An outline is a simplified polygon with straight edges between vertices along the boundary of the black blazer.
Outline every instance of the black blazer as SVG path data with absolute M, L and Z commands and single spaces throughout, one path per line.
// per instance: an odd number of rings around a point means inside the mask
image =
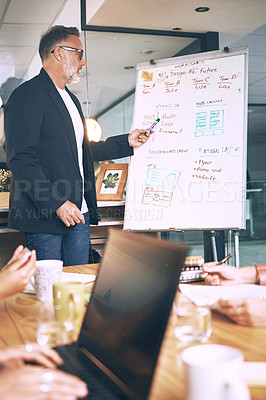
M 10 197 L 10 205 L 8 226 L 23 232 L 40 233 L 63 233 L 69 230 L 57 216 L 55 211 L 67 200 L 74 202 L 80 210 L 83 190 L 82 180 L 79 169 L 77 149 L 74 129 L 70 115 L 62 99 L 49 75 L 42 69 L 39 75 L 19 86 L 11 95 L 5 109 L 5 124 L 7 163 L 13 174 L 13 178 Z M 103 142 L 89 142 L 86 133 L 83 144 L 83 165 L 85 186 L 84 195 L 89 209 L 90 223 L 97 225 L 98 221 L 93 162 L 129 156 L 133 154 L 133 150 L 128 143 L 128 135 L 121 135 L 109 138 Z M 83 120 L 84 118 L 80 104 L 77 98 L 66 88 L 76 106 Z

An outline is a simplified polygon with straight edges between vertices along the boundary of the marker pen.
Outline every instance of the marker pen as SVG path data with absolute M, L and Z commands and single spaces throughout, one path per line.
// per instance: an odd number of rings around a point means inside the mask
M 145 133 L 145 135 L 150 132 L 151 132 L 158 122 L 160 122 L 160 118 L 157 118 L 156 120 Z

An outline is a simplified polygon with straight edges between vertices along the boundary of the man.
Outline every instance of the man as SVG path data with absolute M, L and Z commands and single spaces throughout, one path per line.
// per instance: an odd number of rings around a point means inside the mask
M 128 135 L 122 135 L 110 138 L 104 142 L 90 143 L 84 131 L 84 118 L 79 101 L 68 89 L 65 85 L 78 81 L 81 70 L 86 64 L 83 58 L 83 49 L 77 28 L 60 26 L 54 26 L 43 35 L 40 41 L 39 51 L 43 66 L 39 75 L 19 86 L 11 95 L 5 110 L 5 123 L 7 158 L 8 167 L 12 170 L 14 179 L 12 183 L 8 227 L 23 231 L 29 250 L 36 249 L 38 259 L 63 259 L 65 265 L 83 264 L 88 263 L 90 224 L 98 224 L 93 162 L 129 156 L 133 154 L 133 147 L 137 147 L 148 141 L 149 133 L 145 135 L 145 130 L 135 130 Z

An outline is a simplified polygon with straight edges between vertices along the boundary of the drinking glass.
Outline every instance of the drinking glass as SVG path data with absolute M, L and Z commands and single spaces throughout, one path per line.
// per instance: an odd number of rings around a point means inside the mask
M 183 343 L 187 344 L 195 342 L 206 342 L 210 336 L 212 331 L 211 324 L 211 312 L 209 306 L 197 306 L 181 293 L 177 293 L 173 305 L 173 309 L 175 321 L 175 334 L 178 339 Z
M 74 328 L 74 321 L 73 302 L 68 302 L 70 303 L 60 304 L 61 305 L 44 303 L 40 305 L 39 314 L 39 323 L 37 331 L 37 342 L 42 345 L 46 345 L 50 347 L 59 346 L 69 344 L 73 342 Z

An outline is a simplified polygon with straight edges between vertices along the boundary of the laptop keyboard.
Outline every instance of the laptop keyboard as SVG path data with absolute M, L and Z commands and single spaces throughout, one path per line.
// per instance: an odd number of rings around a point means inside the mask
M 55 348 L 64 361 L 64 364 L 58 368 L 64 371 L 77 376 L 87 384 L 89 393 L 85 400 L 123 400 L 127 399 L 123 395 L 115 394 L 97 375 L 82 359 L 84 356 L 78 348 L 73 346 L 64 346 Z

